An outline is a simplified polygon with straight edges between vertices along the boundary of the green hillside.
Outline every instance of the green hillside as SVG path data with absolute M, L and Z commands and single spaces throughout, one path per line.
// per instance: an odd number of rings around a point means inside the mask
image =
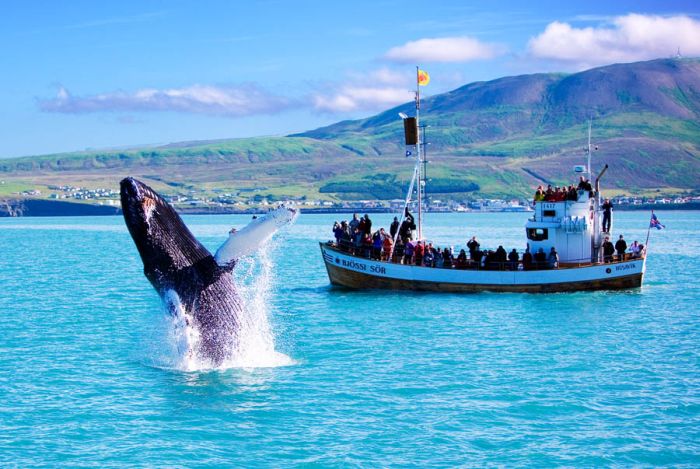
M 700 59 L 663 59 L 645 62 L 611 65 L 573 74 L 538 74 L 510 77 L 468 84 L 452 91 L 425 99 L 421 111 L 422 122 L 427 125 L 430 188 L 433 194 L 458 197 L 526 195 L 539 183 L 572 181 L 571 167 L 583 162 L 588 120 L 593 119 L 594 141 L 600 149 L 593 156 L 594 166 L 611 165 L 606 186 L 618 192 L 641 193 L 659 190 L 666 193 L 700 190 Z M 69 184 L 87 187 L 114 187 L 125 174 L 143 178 L 164 192 L 174 194 L 196 189 L 212 193 L 230 191 L 235 199 L 302 197 L 336 200 L 400 198 L 412 171 L 412 162 L 403 157 L 404 150 L 400 112 L 414 113 L 410 102 L 366 119 L 342 122 L 293 136 L 183 143 L 122 151 L 95 151 L 26 157 L 0 160 L 0 196 L 10 196 L 12 188 Z

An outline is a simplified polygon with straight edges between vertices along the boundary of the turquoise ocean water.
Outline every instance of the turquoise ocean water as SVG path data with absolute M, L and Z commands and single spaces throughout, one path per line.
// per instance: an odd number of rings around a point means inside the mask
M 120 217 L 0 219 L 0 467 L 231 466 L 503 466 L 700 465 L 700 212 L 659 212 L 668 230 L 653 232 L 644 288 L 630 291 L 538 295 L 489 293 L 464 295 L 393 292 L 352 292 L 329 287 L 317 242 L 331 238 L 330 228 L 337 215 L 304 215 L 273 242 L 265 256 L 241 266 L 237 274 L 251 311 L 258 319 L 263 344 L 251 351 L 253 367 L 233 367 L 221 370 L 184 370 L 173 351 L 168 320 L 152 287 L 143 276 L 141 261 Z M 458 246 L 476 234 L 485 246 L 524 247 L 524 214 L 431 214 L 427 234 L 442 245 Z M 245 216 L 190 216 L 185 221 L 204 244 L 214 250 L 224 240 L 229 227 L 246 224 Z M 629 241 L 645 239 L 648 212 L 624 212 L 616 214 L 615 226 Z M 387 226 L 390 215 L 375 215 L 375 226 Z

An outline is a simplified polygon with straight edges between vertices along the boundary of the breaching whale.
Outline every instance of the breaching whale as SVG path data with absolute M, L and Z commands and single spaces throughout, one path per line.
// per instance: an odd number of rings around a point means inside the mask
M 297 209 L 282 207 L 254 220 L 241 230 L 230 233 L 228 238 L 214 256 L 195 238 L 171 205 L 147 185 L 128 176 L 120 182 L 121 204 L 124 218 L 144 265 L 144 273 L 172 314 L 184 314 L 188 325 L 195 328 L 200 337 L 193 354 L 217 367 L 235 352 L 241 323 L 245 312 L 232 275 L 237 259 L 252 253 L 284 225 L 292 222 L 297 217 Z

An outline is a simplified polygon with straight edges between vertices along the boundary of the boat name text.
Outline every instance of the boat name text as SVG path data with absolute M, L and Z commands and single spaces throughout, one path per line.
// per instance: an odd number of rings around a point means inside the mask
M 386 274 L 386 268 L 383 266 L 374 265 L 370 265 L 369 268 L 366 264 L 354 261 L 355 260 L 350 260 L 342 259 L 342 266 L 352 269 L 365 272 L 369 270 L 371 272 L 377 274 Z

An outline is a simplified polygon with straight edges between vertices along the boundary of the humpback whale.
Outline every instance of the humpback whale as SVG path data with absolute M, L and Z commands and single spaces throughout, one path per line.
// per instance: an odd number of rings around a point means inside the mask
M 121 205 L 125 222 L 143 262 L 145 275 L 173 315 L 184 314 L 188 326 L 195 328 L 200 336 L 193 354 L 217 367 L 235 352 L 240 328 L 245 313 L 242 300 L 237 292 L 232 273 L 238 259 L 252 253 L 284 225 L 293 222 L 298 213 L 294 208 L 282 207 L 252 221 L 249 225 L 238 231 L 233 230 L 214 256 L 193 235 L 171 205 L 147 185 L 128 176 L 120 182 Z

